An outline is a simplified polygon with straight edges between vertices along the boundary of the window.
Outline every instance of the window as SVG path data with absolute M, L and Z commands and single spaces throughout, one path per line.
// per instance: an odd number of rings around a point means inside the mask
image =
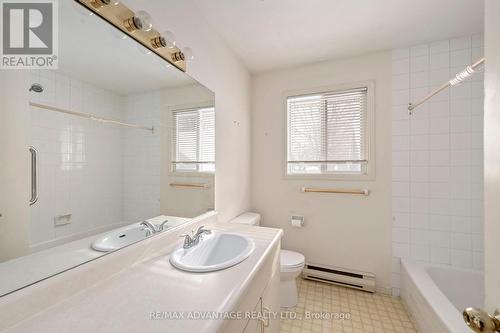
M 215 109 L 211 107 L 197 108 L 173 111 L 173 123 L 174 127 L 173 134 L 172 172 L 192 172 L 213 173 L 215 170 Z
M 361 87 L 352 89 L 295 96 L 288 96 L 287 101 L 287 175 L 366 175 L 368 170 L 368 96 L 368 87 Z

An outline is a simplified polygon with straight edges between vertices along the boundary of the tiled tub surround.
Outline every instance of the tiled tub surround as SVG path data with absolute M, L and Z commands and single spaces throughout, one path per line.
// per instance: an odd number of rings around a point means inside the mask
M 95 234 L 160 214 L 160 131 L 153 133 L 142 130 L 125 128 L 109 124 L 101 123 L 78 117 L 31 107 L 31 144 L 39 151 L 39 200 L 31 209 L 30 245 L 34 251 Z M 30 93 L 31 101 L 118 120 L 150 126 L 159 124 L 159 92 L 122 96 L 53 71 L 42 70 L 32 72 L 31 81 L 41 83 L 44 88 L 43 93 Z M 71 214 L 70 224 L 55 226 L 56 216 Z
M 474 36 L 435 42 L 392 51 L 392 135 L 393 265 L 392 285 L 394 294 L 398 294 L 400 286 L 400 273 L 399 257 L 415 261 L 464 268 L 482 269 L 483 265 L 483 107 L 483 74 L 479 73 L 463 83 L 444 91 L 416 109 L 413 116 L 408 116 L 407 105 L 409 101 L 416 101 L 474 61 L 483 56 L 483 35 Z
M 122 128 L 96 122 L 83 118 L 59 113 L 31 106 L 31 143 L 39 151 L 39 201 L 31 207 L 30 244 L 43 249 L 43 243 L 62 238 L 80 235 L 81 238 L 86 232 L 95 233 L 123 224 L 121 154 L 122 156 Z M 30 101 L 114 119 L 123 120 L 123 101 L 121 96 L 50 70 L 42 70 L 32 72 L 31 80 L 42 84 L 45 90 L 41 93 L 30 92 Z M 55 217 L 71 213 L 70 224 L 55 227 Z
M 216 332 L 229 329 L 232 324 L 219 320 L 150 320 L 151 311 L 232 311 L 245 305 L 239 302 L 248 294 L 264 286 L 258 277 L 269 267 L 271 258 L 275 274 L 279 274 L 278 252 L 282 231 L 277 229 L 259 228 L 229 224 L 216 224 L 208 227 L 218 230 L 246 234 L 254 240 L 256 247 L 251 256 L 241 263 L 226 270 L 201 274 L 181 272 L 170 265 L 168 255 L 174 245 L 180 245 L 179 234 L 208 221 L 204 221 L 198 220 L 189 226 L 182 226 L 172 233 L 158 236 L 97 260 L 95 264 L 99 265 L 98 261 L 108 260 L 112 267 L 122 266 L 121 271 L 117 270 L 108 279 L 96 280 L 81 292 L 70 297 L 62 298 L 61 302 L 30 318 L 22 318 L 30 309 L 21 308 L 22 304 L 16 303 L 17 307 L 8 307 L 8 299 L 4 298 L 0 299 L 0 329 L 8 327 L 4 332 L 49 332 L 60 331 L 83 332 L 137 332 L 141 331 L 154 332 Z M 102 266 L 91 270 L 94 274 L 103 275 L 108 268 Z M 71 274 L 77 274 L 77 269 L 60 276 L 60 280 L 69 279 Z M 53 289 L 61 284 L 52 279 L 50 287 L 43 290 Z M 9 314 L 24 320 L 11 327 L 14 321 Z M 87 283 L 84 278 L 79 280 L 75 285 Z M 42 293 L 41 286 L 34 286 L 38 293 Z M 29 294 L 33 290 L 26 290 L 23 297 Z M 83 318 L 92 318 L 92 320 L 80 320 Z M 87 269 L 91 265 L 86 265 L 82 270 Z M 24 309 L 19 313 L 14 311 Z

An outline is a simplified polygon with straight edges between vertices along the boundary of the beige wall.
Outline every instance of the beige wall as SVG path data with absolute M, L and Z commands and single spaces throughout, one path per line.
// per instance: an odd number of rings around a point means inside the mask
M 185 108 L 214 106 L 214 95 L 204 87 L 200 85 L 189 86 L 165 90 L 161 91 L 161 114 L 163 127 L 162 131 L 161 148 L 162 155 L 161 158 L 162 163 L 161 176 L 161 185 L 160 189 L 161 195 L 161 210 L 162 214 L 186 217 L 194 217 L 202 214 L 214 209 L 214 174 L 180 173 L 171 172 L 172 142 L 172 134 L 174 126 L 172 123 L 172 111 Z M 190 183 L 207 184 L 208 188 L 203 189 L 193 188 L 172 187 L 168 184 L 175 183 Z M 216 123 L 217 121 L 217 110 L 216 112 Z
M 340 61 L 329 61 L 286 70 L 267 72 L 253 77 L 252 108 L 252 210 L 262 213 L 264 226 L 283 228 L 285 232 L 283 243 L 284 248 L 300 251 L 306 256 L 306 261 L 372 272 L 376 274 L 379 289 L 389 292 L 391 269 L 391 110 L 391 52 L 384 52 Z M 283 93 L 289 91 L 362 81 L 375 80 L 375 152 L 376 160 L 375 181 L 320 181 L 284 179 L 283 155 L 285 150 L 285 134 Z M 369 197 L 327 194 L 303 194 L 298 190 L 303 186 L 342 188 L 368 188 L 373 192 Z M 289 221 L 292 214 L 305 215 L 306 225 L 301 229 L 291 227 Z
M 500 200 L 500 82 L 500 2 L 496 0 L 485 0 L 485 56 L 486 60 L 485 75 L 485 119 L 484 123 L 485 129 L 485 199 L 485 268 L 486 308 L 491 312 L 500 307 L 500 261 L 499 257 L 500 251 L 500 209 L 498 205 Z

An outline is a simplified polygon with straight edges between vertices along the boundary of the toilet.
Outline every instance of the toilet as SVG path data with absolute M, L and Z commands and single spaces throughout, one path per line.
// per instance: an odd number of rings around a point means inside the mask
M 287 308 L 297 306 L 298 299 L 298 295 L 296 283 L 296 279 L 301 273 L 305 264 L 305 257 L 300 253 L 282 249 L 280 251 L 280 266 L 280 306 Z M 260 214 L 249 212 L 245 212 L 229 222 L 233 223 L 244 224 L 248 225 L 259 226 L 261 218 Z

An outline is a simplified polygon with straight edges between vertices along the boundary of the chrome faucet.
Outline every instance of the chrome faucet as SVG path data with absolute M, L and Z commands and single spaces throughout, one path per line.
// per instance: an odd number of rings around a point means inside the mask
M 165 228 L 166 223 L 168 223 L 168 219 L 164 220 L 159 226 L 158 225 L 157 232 L 160 232 L 164 230 Z
M 140 223 L 140 226 L 144 227 L 141 229 L 146 231 L 146 237 L 148 237 L 157 232 L 157 230 L 155 226 L 150 222 L 146 220 Z
M 141 230 L 145 230 L 146 232 L 146 237 L 148 237 L 152 235 L 153 234 L 163 231 L 165 228 L 165 226 L 168 221 L 168 219 L 167 219 L 161 223 L 158 227 L 154 224 L 147 220 L 141 222 L 140 225 L 144 228 Z
M 204 229 L 204 226 L 200 226 L 196 232 L 191 236 L 188 234 L 184 234 L 179 237 L 184 237 L 184 242 L 183 247 L 184 249 L 188 249 L 198 244 L 200 240 L 201 240 L 203 235 L 208 234 L 206 235 L 211 234 L 211 231 L 207 229 Z

